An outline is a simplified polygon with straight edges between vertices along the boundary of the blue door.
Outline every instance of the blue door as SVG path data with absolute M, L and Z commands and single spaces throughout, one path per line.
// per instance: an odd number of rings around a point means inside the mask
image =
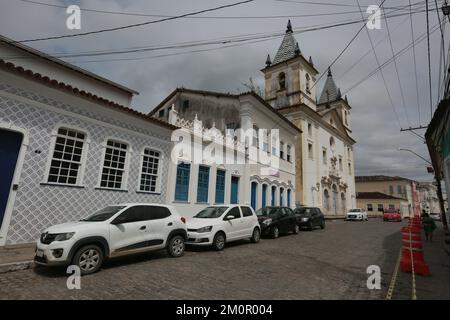
M 233 176 L 231 179 L 231 194 L 230 203 L 233 204 L 237 204 L 238 202 L 238 194 L 239 178 Z
M 284 189 L 285 188 L 280 188 L 280 192 L 279 197 L 280 195 L 279 202 L 279 206 L 283 206 L 284 205 L 283 201 L 284 193 L 283 195 Z
M 267 185 L 265 184 L 263 184 L 262 189 L 262 202 L 261 206 L 262 208 L 266 207 L 267 190 Z
M 275 198 L 276 188 L 274 185 L 271 190 L 271 206 L 275 206 Z
M 1 174 L 0 185 L 0 227 L 1 227 L 7 204 L 18 157 L 22 142 L 22 134 L 16 132 L 5 130 L 0 130 L 0 170 Z
M 256 182 L 252 182 L 251 185 L 251 205 L 254 210 L 256 210 L 257 192 L 257 184 Z

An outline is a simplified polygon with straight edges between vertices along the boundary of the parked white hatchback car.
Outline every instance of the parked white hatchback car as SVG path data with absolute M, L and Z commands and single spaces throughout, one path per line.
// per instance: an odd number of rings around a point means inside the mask
M 217 250 L 221 250 L 225 247 L 225 243 L 237 240 L 249 238 L 252 242 L 257 243 L 260 239 L 261 229 L 256 215 L 253 209 L 249 206 L 233 205 L 217 205 L 207 207 L 198 213 L 192 218 L 187 221 L 188 235 L 186 244 L 210 246 Z
M 368 221 L 368 216 L 367 212 L 364 209 L 358 208 L 354 209 L 351 209 L 347 212 L 346 216 L 346 220 L 355 220 L 364 221 Z
M 42 234 L 37 243 L 35 259 L 36 264 L 49 266 L 58 265 L 77 265 L 83 275 L 93 273 L 99 269 L 106 258 L 146 251 L 151 251 L 165 248 L 171 256 L 176 257 L 183 256 L 187 234 L 185 219 L 181 217 L 173 207 L 164 205 L 156 204 L 134 203 L 136 204 L 122 204 L 109 206 L 98 211 L 86 218 L 79 221 L 61 224 L 47 228 Z

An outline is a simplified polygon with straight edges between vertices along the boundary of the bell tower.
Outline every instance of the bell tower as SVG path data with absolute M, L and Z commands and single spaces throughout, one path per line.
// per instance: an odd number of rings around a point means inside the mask
M 316 79 L 318 72 L 315 68 L 311 57 L 307 60 L 303 55 L 300 49 L 298 42 L 296 41 L 290 20 L 289 19 L 285 34 L 273 61 L 271 60 L 270 55 L 267 56 L 265 69 L 260 70 L 264 73 L 265 79 L 265 99 L 273 108 L 278 109 L 296 105 L 303 103 L 316 110 L 316 96 L 315 87 L 312 86 Z

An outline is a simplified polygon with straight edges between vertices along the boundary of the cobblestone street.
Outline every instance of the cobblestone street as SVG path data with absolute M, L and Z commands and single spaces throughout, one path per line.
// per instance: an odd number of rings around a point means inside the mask
M 304 231 L 297 235 L 287 235 L 275 240 L 265 238 L 258 244 L 243 242 L 229 245 L 223 252 L 217 252 L 210 250 L 189 248 L 184 257 L 177 259 L 167 257 L 165 253 L 151 253 L 109 261 L 99 273 L 81 278 L 81 290 L 67 290 L 65 270 L 41 268 L 0 274 L 0 298 L 5 299 L 384 299 L 398 255 L 400 247 L 400 223 L 384 223 L 378 219 L 372 219 L 368 222 L 329 221 L 325 230 Z M 366 286 L 367 275 L 366 269 L 370 265 L 380 265 L 382 273 L 382 290 L 368 290 Z M 396 297 L 408 299 L 408 277 L 404 277 L 399 285 L 404 295 Z M 429 293 L 427 298 L 433 297 Z

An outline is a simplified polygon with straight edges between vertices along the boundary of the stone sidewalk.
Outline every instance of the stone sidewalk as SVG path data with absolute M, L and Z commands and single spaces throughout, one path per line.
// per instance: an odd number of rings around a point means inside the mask
M 438 228 L 435 230 L 432 242 L 426 241 L 422 230 L 423 247 L 425 260 L 429 267 L 431 276 L 424 276 L 416 275 L 415 279 L 416 285 L 416 295 L 418 300 L 427 300 L 442 299 L 446 300 L 450 299 L 450 245 L 446 244 L 444 240 L 450 238 L 449 232 L 444 230 L 441 223 L 437 222 Z M 413 287 L 412 284 L 413 282 L 411 273 L 402 273 L 400 270 L 399 273 L 396 288 L 394 291 L 393 299 L 411 299 Z
M 34 243 L 30 244 L 25 244 L 10 246 L 0 247 L 0 273 L 3 273 L 11 271 L 27 269 L 34 265 L 33 261 L 35 248 L 35 244 Z

